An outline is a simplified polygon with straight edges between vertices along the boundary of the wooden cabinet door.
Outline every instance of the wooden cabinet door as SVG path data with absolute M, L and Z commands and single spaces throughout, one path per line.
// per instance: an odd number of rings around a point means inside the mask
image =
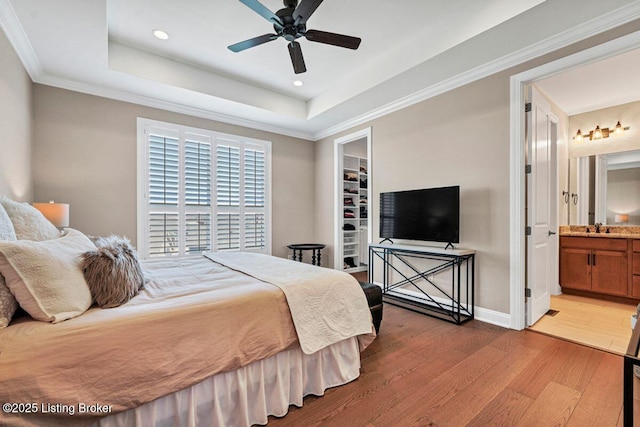
M 630 296 L 634 298 L 640 298 L 640 275 L 636 275 L 632 276 L 632 285 L 631 294 Z
M 635 274 L 640 275 L 640 252 L 634 252 L 632 256 L 632 268 L 633 274 Z
M 628 292 L 628 285 L 627 252 L 615 251 L 594 250 L 592 260 L 592 282 L 591 287 L 592 291 L 613 295 L 617 295 L 626 296 Z
M 568 288 L 582 290 L 591 290 L 591 267 L 589 261 L 591 255 L 591 251 L 587 249 L 571 248 L 562 248 L 560 251 L 560 286 Z

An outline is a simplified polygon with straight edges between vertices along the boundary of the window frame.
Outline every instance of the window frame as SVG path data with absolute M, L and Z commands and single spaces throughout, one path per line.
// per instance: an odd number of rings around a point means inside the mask
M 272 170 L 271 141 L 262 140 L 241 136 L 138 117 L 137 122 L 137 245 L 139 256 L 143 259 L 150 259 L 149 236 L 148 232 L 150 221 L 149 184 L 150 180 L 149 167 L 149 139 L 147 135 L 153 131 L 169 136 L 177 137 L 179 148 L 179 161 L 181 165 L 179 173 L 179 182 L 183 182 L 185 174 L 183 166 L 185 159 L 185 142 L 194 138 L 200 142 L 209 142 L 211 146 L 211 206 L 203 207 L 199 206 L 187 210 L 183 186 L 179 190 L 179 201 L 176 209 L 180 219 L 184 219 L 188 213 L 207 212 L 210 216 L 210 232 L 211 252 L 217 251 L 217 216 L 220 210 L 217 201 L 217 182 L 216 178 L 217 168 L 217 146 L 231 144 L 239 147 L 241 153 L 240 172 L 240 205 L 238 210 L 240 221 L 240 249 L 222 249 L 226 251 L 248 251 L 272 254 L 272 185 L 271 180 Z M 256 211 L 255 208 L 245 207 L 244 190 L 244 153 L 245 149 L 264 151 L 264 198 L 264 208 L 257 208 L 264 212 L 265 240 L 264 248 L 245 248 L 245 215 Z M 184 252 L 180 246 L 178 256 L 194 256 Z M 185 225 L 181 225 L 179 233 L 184 233 Z M 187 238 L 181 235 L 183 241 Z

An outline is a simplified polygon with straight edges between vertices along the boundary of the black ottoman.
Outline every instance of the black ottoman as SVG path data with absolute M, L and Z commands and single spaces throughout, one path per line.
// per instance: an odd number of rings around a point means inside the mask
M 382 319 L 383 311 L 382 294 L 382 290 L 379 286 L 366 282 L 359 282 L 366 296 L 368 303 L 372 316 L 374 326 L 377 334 L 379 333 L 380 326 Z

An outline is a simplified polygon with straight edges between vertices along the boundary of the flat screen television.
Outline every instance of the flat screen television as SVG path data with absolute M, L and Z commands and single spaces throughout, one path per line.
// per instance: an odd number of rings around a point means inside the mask
M 431 188 L 405 191 L 387 192 L 380 194 L 380 236 L 385 239 L 400 239 L 439 242 L 454 243 L 459 243 L 459 186 L 449 186 L 451 187 Z

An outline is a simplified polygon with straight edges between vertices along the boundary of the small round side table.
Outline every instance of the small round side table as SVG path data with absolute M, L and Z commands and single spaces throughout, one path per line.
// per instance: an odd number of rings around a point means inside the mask
M 302 252 L 306 250 L 312 250 L 312 264 L 317 266 L 321 266 L 321 250 L 326 246 L 323 244 L 307 243 L 305 244 L 291 244 L 287 246 L 293 253 L 293 260 L 298 260 L 296 261 L 302 262 L 303 256 Z

